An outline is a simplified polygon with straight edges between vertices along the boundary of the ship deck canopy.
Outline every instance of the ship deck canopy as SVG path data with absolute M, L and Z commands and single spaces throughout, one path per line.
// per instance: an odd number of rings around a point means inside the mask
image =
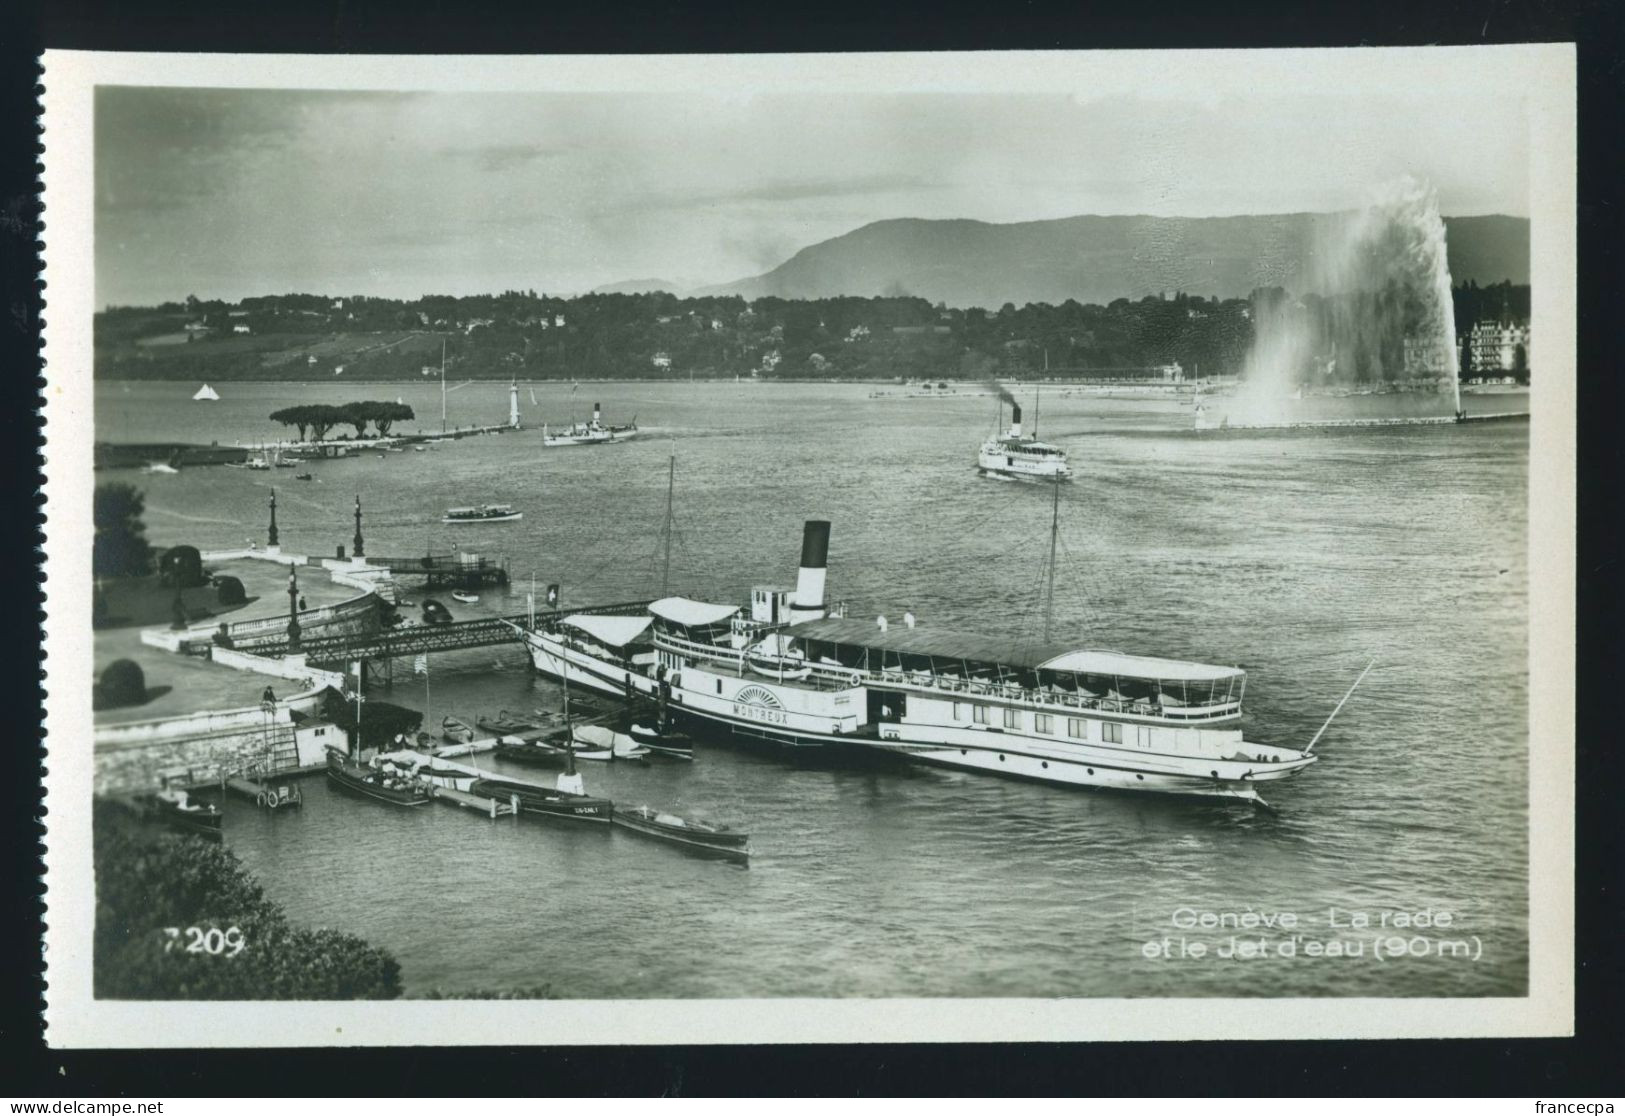
M 1207 704 L 1237 699 L 1245 672 L 1238 668 L 1075 647 L 1032 639 L 1001 638 L 930 628 L 893 628 L 883 631 L 870 621 L 827 619 L 802 623 L 789 629 L 811 661 L 865 669 L 954 676 L 1042 689 L 1182 704 Z
M 655 601 L 648 606 L 648 611 L 654 616 L 671 623 L 684 627 L 706 627 L 718 624 L 730 618 L 740 610 L 740 606 L 710 603 L 679 597 L 668 597 Z
M 575 614 L 563 618 L 562 623 L 588 635 L 598 642 L 612 648 L 621 648 L 638 641 L 643 637 L 653 622 L 653 618 L 647 615 L 637 616 L 606 614 Z

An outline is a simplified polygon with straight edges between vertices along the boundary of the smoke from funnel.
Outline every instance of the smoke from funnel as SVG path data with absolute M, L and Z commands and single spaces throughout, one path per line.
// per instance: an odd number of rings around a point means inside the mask
M 990 381 L 989 386 L 999 397 L 1004 402 L 1016 406 L 1017 402 L 1014 396 L 1001 384 Z

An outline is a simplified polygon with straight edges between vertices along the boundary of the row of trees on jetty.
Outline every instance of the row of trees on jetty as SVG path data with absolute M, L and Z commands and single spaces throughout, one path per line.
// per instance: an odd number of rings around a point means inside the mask
M 335 376 L 394 381 L 439 373 L 444 350 L 446 374 L 462 379 L 645 379 L 734 378 L 852 379 L 1029 377 L 1048 369 L 1057 376 L 1128 374 L 1177 362 L 1189 373 L 1230 374 L 1242 371 L 1262 312 L 1270 305 L 1337 301 L 1270 286 L 1244 297 L 1218 298 L 1171 291 L 1097 305 L 1066 302 L 955 308 L 912 296 L 744 299 L 738 296 L 679 297 L 665 292 L 558 297 L 523 290 L 471 297 L 433 296 L 410 300 L 304 295 L 265 296 L 234 303 L 195 300 L 152 308 L 110 308 L 96 316 L 96 374 L 101 377 L 200 380 L 327 380 Z M 1484 318 L 1527 322 L 1530 288 L 1505 284 L 1459 286 L 1453 294 L 1458 333 Z
M 281 409 L 270 414 L 269 419 L 298 429 L 300 441 L 307 440 L 307 431 L 318 441 L 322 441 L 335 426 L 354 425 L 357 438 L 365 437 L 367 424 L 374 424 L 378 437 L 387 437 L 394 422 L 414 420 L 415 414 L 412 407 L 401 403 L 385 401 L 360 401 L 340 405 L 304 404 Z

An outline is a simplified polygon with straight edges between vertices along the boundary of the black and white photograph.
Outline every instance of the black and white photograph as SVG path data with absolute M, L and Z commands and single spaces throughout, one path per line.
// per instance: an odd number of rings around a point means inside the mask
M 1363 50 L 511 59 L 46 55 L 48 637 L 50 1038 L 64 1045 L 885 1040 L 1566 1034 L 1570 1026 L 1572 766 L 1573 71 L 1563 46 Z

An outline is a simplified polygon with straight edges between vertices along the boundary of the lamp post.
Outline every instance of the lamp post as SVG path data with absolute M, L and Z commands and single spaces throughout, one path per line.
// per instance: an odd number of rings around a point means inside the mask
M 364 544 L 361 527 L 362 513 L 360 498 L 357 494 L 355 501 L 354 519 L 355 523 L 355 532 L 353 540 L 353 558 L 358 559 L 364 558 Z
M 300 626 L 298 620 L 298 596 L 297 575 L 295 570 L 290 569 L 288 584 L 288 593 L 290 609 L 290 615 L 288 627 L 288 634 L 289 652 L 294 655 L 300 651 Z
M 276 518 L 276 495 L 274 489 L 270 493 L 269 509 L 268 546 L 274 548 L 279 547 L 279 536 Z

